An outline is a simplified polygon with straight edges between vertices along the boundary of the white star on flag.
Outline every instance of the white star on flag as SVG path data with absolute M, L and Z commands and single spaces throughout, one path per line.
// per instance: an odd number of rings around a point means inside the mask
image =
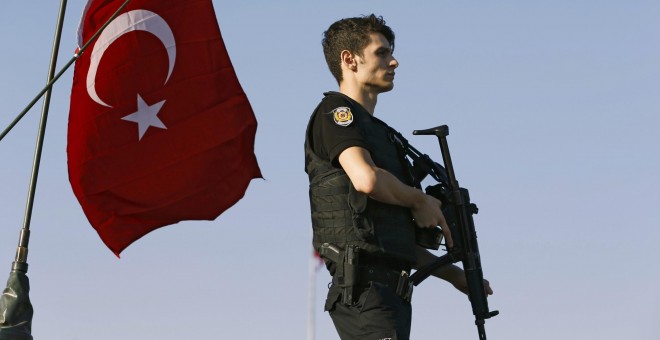
M 137 111 L 121 119 L 137 123 L 139 131 L 139 141 L 143 136 L 151 125 L 152 126 L 164 129 L 168 129 L 157 116 L 158 112 L 164 104 L 165 100 L 149 106 L 138 93 L 137 98 L 137 104 L 138 108 Z

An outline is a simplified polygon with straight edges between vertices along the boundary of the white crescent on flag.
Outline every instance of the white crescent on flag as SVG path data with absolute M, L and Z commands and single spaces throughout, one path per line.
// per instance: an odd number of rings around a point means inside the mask
M 156 13 L 146 10 L 134 10 L 120 15 L 109 24 L 97 39 L 90 57 L 90 66 L 87 74 L 86 83 L 88 93 L 92 100 L 101 105 L 108 107 L 113 107 L 101 100 L 96 91 L 95 86 L 95 80 L 97 71 L 102 57 L 111 44 L 123 35 L 132 31 L 143 31 L 151 33 L 159 39 L 164 46 L 168 54 L 169 64 L 168 73 L 165 82 L 166 84 L 174 67 L 176 56 L 176 44 L 173 33 L 166 21 Z

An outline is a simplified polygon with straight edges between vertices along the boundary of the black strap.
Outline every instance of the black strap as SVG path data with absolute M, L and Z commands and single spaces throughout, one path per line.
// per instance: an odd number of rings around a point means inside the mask
M 390 133 L 394 136 L 393 140 L 404 155 L 402 157 L 409 157 L 412 163 L 405 158 L 405 162 L 410 166 L 409 168 L 415 185 L 419 187 L 423 178 L 427 175 L 429 175 L 437 181 L 441 183 L 448 183 L 448 178 L 446 170 L 443 166 L 432 160 L 427 154 L 423 154 L 411 145 L 405 137 L 398 131 L 388 126 Z

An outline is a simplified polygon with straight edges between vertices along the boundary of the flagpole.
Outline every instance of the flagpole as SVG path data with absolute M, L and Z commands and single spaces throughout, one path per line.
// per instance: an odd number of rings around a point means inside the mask
M 316 275 L 318 258 L 316 259 L 313 252 L 309 260 L 309 270 L 308 293 L 308 309 L 307 332 L 307 340 L 315 340 L 315 308 Z
M 12 265 L 12 271 L 16 270 L 27 274 L 27 259 L 30 230 L 30 225 L 38 175 L 49 108 L 52 90 L 52 86 L 70 66 L 74 62 L 81 56 L 88 47 L 131 0 L 126 0 L 113 14 L 95 34 L 84 44 L 64 67 L 60 72 L 54 74 L 56 66 L 63 24 L 66 8 L 67 0 L 62 0 L 60 7 L 48 74 L 47 84 L 0 136 L 0 141 L 33 106 L 43 94 L 44 98 L 41 118 L 37 140 L 29 189 L 23 226 L 21 230 L 15 260 Z
M 102 32 L 109 24 L 112 21 L 117 17 L 120 12 L 131 0 L 126 0 L 113 14 L 106 22 L 74 55 L 57 74 L 50 78 L 45 86 L 17 116 L 0 135 L 0 142 L 38 101 L 45 93 L 50 92 L 53 85 L 84 52 L 88 47 Z
M 20 271 L 27 274 L 27 256 L 30 231 L 29 231 L 36 187 L 42 152 L 49 109 L 52 90 L 52 86 L 49 86 L 45 93 L 42 107 L 42 111 L 33 161 L 33 165 L 25 213 L 23 227 L 20 234 L 19 243 L 16 254 L 16 258 L 12 266 L 12 270 Z M 58 18 L 52 50 L 50 64 L 48 72 L 47 82 L 51 83 L 54 77 L 59 50 L 62 29 L 66 10 L 67 0 L 61 0 Z

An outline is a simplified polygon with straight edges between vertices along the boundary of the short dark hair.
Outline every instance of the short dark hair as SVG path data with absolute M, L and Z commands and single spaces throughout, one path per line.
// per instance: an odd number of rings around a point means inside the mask
M 361 56 L 364 49 L 370 42 L 370 33 L 380 33 L 387 39 L 393 51 L 395 35 L 391 28 L 387 26 L 382 16 L 378 16 L 371 14 L 366 16 L 342 19 L 332 24 L 324 33 L 322 44 L 326 61 L 331 73 L 339 84 L 342 79 L 342 75 L 340 55 L 342 50 L 347 50 L 354 54 Z

